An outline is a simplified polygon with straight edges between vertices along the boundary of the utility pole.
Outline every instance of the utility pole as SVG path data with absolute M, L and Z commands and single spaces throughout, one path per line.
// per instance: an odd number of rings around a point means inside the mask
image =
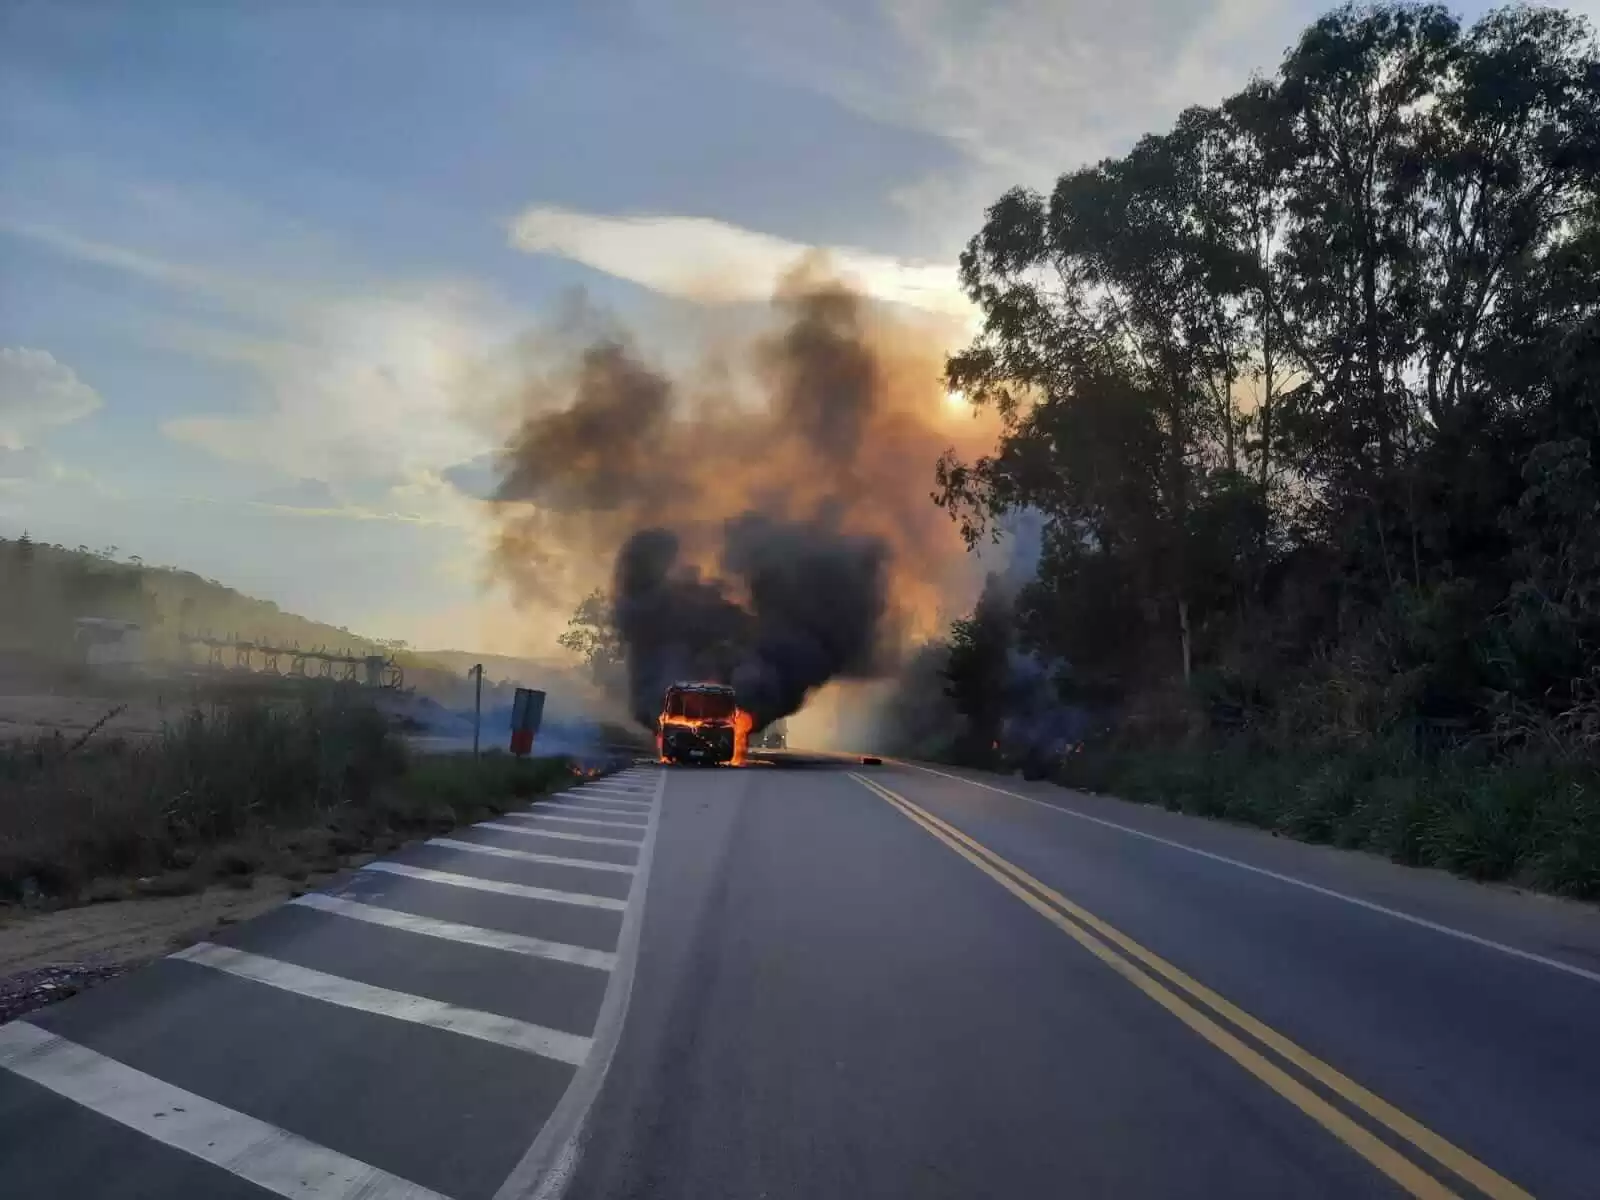
M 473 747 L 474 761 L 479 759 L 481 712 L 481 701 L 483 674 L 483 664 L 479 663 L 472 668 L 472 672 L 475 677 L 475 697 Z

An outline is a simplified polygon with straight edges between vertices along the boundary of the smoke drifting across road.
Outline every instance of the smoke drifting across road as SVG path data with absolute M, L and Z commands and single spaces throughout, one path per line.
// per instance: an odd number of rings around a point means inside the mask
M 891 669 L 907 644 L 934 631 L 971 601 L 977 582 L 954 528 L 930 500 L 933 465 L 943 449 L 989 445 L 994 430 L 951 405 L 940 382 L 944 349 L 961 332 L 893 316 L 811 264 L 803 264 L 778 291 L 766 332 L 729 344 L 708 337 L 700 362 L 673 374 L 646 359 L 626 333 L 610 327 L 572 340 L 565 366 L 526 390 L 519 427 L 500 458 L 498 569 L 517 588 L 548 603 L 550 584 L 577 556 L 611 561 L 610 599 L 627 658 L 630 708 L 643 724 L 653 721 L 665 685 L 678 678 L 703 678 L 732 683 L 760 725 L 796 711 L 810 693 L 831 679 L 867 679 Z

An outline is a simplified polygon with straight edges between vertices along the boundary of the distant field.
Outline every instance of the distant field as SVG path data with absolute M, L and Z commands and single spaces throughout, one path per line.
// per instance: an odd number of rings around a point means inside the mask
M 195 708 L 247 698 L 269 699 L 278 695 L 287 699 L 332 686 L 328 681 L 298 680 L 258 673 L 213 672 L 177 667 L 167 673 L 132 676 L 98 675 L 80 667 L 53 671 L 0 669 L 0 741 L 29 740 L 58 732 L 70 740 L 94 728 L 96 741 L 112 737 L 139 739 L 158 735 L 164 724 L 180 719 Z

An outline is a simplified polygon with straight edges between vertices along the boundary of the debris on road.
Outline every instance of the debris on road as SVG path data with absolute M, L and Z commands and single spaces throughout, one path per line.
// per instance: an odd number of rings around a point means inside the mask
M 94 985 L 121 974 L 137 965 L 136 961 L 102 965 L 80 964 L 56 964 L 29 969 L 0 980 L 0 1024 L 19 1018 L 35 1010 L 68 998 Z

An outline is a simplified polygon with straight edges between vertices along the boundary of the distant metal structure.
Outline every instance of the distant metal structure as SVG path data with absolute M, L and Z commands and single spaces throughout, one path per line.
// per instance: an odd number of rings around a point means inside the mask
M 326 647 L 302 648 L 298 643 L 279 645 L 243 638 L 237 635 L 217 637 L 208 633 L 196 635 L 180 633 L 180 640 L 187 648 L 205 647 L 207 667 L 226 670 L 226 653 L 231 650 L 233 655 L 233 670 L 265 674 L 283 675 L 279 660 L 287 658 L 289 662 L 287 676 L 291 678 L 314 678 L 356 683 L 373 688 L 398 689 L 404 685 L 404 670 L 391 656 L 330 650 Z
M 82 654 L 84 662 L 91 666 L 131 667 L 143 664 L 145 657 L 144 633 L 139 623 L 114 618 L 80 617 L 75 620 L 74 639 Z

